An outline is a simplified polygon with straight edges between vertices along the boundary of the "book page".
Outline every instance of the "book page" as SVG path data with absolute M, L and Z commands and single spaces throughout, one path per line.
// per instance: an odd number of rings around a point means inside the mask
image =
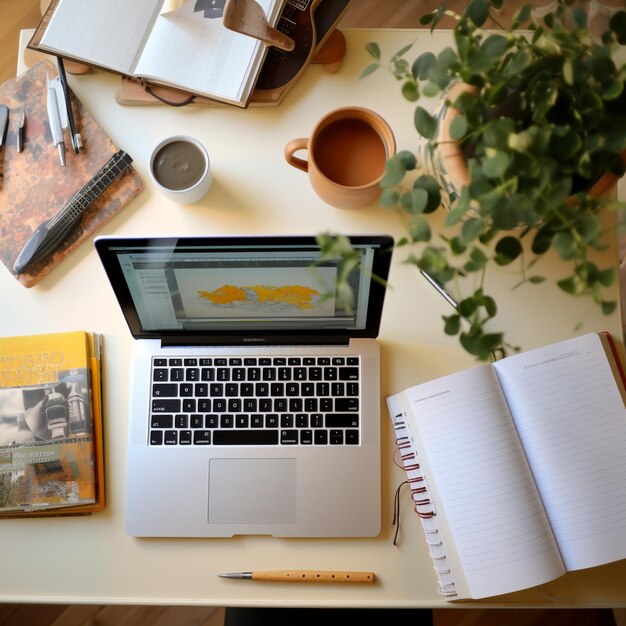
M 593 333 L 544 348 L 507 358 L 494 365 L 505 393 L 566 567 L 572 570 L 626 558 L 626 411 L 599 336 Z
M 42 47 L 47 50 L 121 73 L 131 75 L 139 54 L 162 2 L 151 0 L 62 0 L 54 13 L 41 41 Z
M 424 472 L 437 514 L 436 520 L 442 528 L 443 535 L 452 537 L 470 596 L 476 598 L 499 594 L 533 586 L 555 578 L 563 573 L 564 569 L 548 522 L 494 371 L 487 365 L 451 375 L 410 389 L 405 393 L 414 422 L 411 426 L 421 459 L 425 459 Z
M 167 83 L 195 93 L 235 101 L 246 101 L 252 87 L 251 81 L 256 77 L 256 71 L 260 66 L 265 46 L 258 40 L 225 28 L 220 13 L 206 17 L 202 11 L 194 12 L 195 0 L 189 0 L 179 8 L 161 13 L 152 30 L 151 36 L 135 69 L 135 75 Z M 275 0 L 257 0 L 267 14 L 274 10 Z

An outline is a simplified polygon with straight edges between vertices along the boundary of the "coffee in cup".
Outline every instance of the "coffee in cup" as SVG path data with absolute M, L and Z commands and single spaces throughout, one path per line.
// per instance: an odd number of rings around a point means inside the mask
M 198 201 L 204 196 L 210 187 L 211 181 L 210 163 L 207 151 L 199 141 L 191 137 L 185 136 L 172 136 L 160 142 L 153 150 L 150 162 L 150 173 L 153 181 L 164 194 L 175 202 L 183 204 L 190 204 Z
M 375 112 L 361 107 L 346 107 L 330 111 L 315 126 L 309 138 L 294 139 L 285 145 L 285 158 L 290 165 L 308 173 L 310 182 L 319 197 L 329 204 L 338 208 L 358 208 L 374 203 L 381 194 L 380 182 L 384 174 L 386 161 L 396 152 L 395 136 L 386 121 Z M 294 153 L 300 150 L 308 150 L 308 160 L 296 157 Z

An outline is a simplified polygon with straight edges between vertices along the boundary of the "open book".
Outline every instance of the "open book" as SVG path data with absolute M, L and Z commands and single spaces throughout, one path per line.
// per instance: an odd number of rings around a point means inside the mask
M 130 76 L 181 89 L 213 99 L 240 106 L 246 106 L 261 67 L 265 52 L 265 44 L 256 39 L 225 28 L 222 23 L 223 2 L 213 3 L 215 8 L 196 10 L 197 0 L 55 0 L 36 32 L 29 46 L 47 52 Z M 258 0 L 271 25 L 277 21 L 281 6 L 280 0 Z
M 441 593 L 452 599 L 486 597 L 535 586 L 554 579 L 567 572 L 626 558 L 626 414 L 623 375 L 609 334 L 591 333 L 412 387 L 387 399 L 416 511 L 421 520 L 438 575 Z

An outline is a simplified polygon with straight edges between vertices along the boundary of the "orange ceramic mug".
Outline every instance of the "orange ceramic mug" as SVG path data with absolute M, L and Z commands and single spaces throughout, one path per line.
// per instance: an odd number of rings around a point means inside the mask
M 336 208 L 357 208 L 366 206 L 376 201 L 381 193 L 380 182 L 384 173 L 386 160 L 396 152 L 395 136 L 386 121 L 376 113 L 363 107 L 345 107 L 330 111 L 316 124 L 309 138 L 294 139 L 285 146 L 285 158 L 289 164 L 307 173 L 312 186 L 321 199 Z M 293 155 L 299 150 L 308 150 L 308 161 Z

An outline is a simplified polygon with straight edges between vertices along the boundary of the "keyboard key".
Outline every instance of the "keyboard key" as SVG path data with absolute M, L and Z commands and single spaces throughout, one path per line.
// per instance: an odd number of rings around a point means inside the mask
M 176 383 L 156 383 L 152 385 L 152 393 L 153 397 L 163 398 L 170 397 L 178 397 L 178 389 L 179 385 Z
M 197 412 L 197 404 L 195 399 L 184 399 L 182 405 L 182 412 L 189 413 L 193 413 Z
M 359 418 L 358 414 L 344 413 L 336 413 L 334 414 L 327 414 L 325 417 L 325 426 L 328 428 L 354 428 L 359 426 Z
M 281 428 L 293 428 L 294 424 L 294 415 L 292 414 L 282 414 L 280 417 L 280 424 Z
M 181 383 L 179 389 L 179 393 L 180 397 L 192 397 L 193 395 L 193 385 L 189 383 Z
M 236 428 L 248 428 L 249 426 L 249 416 L 246 414 L 243 414 L 236 416 L 235 424 Z
M 233 415 L 226 414 L 222 414 L 220 420 L 220 428 L 233 428 L 234 426 L 234 420 Z
M 199 365 L 202 367 L 207 367 L 212 365 L 212 358 L 202 358 L 200 359 L 199 360 Z
M 339 380 L 345 381 L 354 380 L 359 380 L 359 367 L 340 367 L 339 370 Z
M 344 365 L 345 363 L 345 358 L 343 357 L 333 357 L 331 363 L 332 361 L 332 365 L 339 366 Z
M 330 433 L 329 440 L 331 445 L 342 445 L 344 440 L 343 434 L 343 430 L 331 430 Z
M 173 381 L 183 381 L 184 379 L 184 369 L 182 368 L 174 368 L 170 370 L 170 380 Z
M 201 428 L 203 427 L 204 423 L 204 419 L 202 415 L 198 414 L 195 414 L 190 416 L 190 427 L 194 429 Z
M 315 445 L 327 445 L 328 441 L 328 431 L 322 429 L 314 431 L 314 441 Z
M 157 430 L 150 432 L 150 445 L 162 445 L 163 443 L 163 431 Z
M 359 399 L 354 397 L 349 398 L 335 398 L 335 411 L 340 412 L 348 411 L 349 412 L 355 412 L 359 410 Z
M 303 445 L 312 445 L 313 443 L 313 431 L 311 430 L 301 430 L 300 433 L 300 444 Z
M 181 412 L 181 401 L 178 399 L 162 399 L 158 400 L 154 399 L 156 400 L 152 400 L 152 407 L 151 409 L 152 413 L 177 413 Z
M 357 430 L 349 429 L 345 431 L 346 440 L 345 438 L 345 443 L 349 445 L 359 445 L 359 431 Z
M 185 374 L 185 380 L 188 381 L 194 382 L 200 380 L 200 370 L 197 368 L 187 368 Z
M 239 430 L 214 431 L 213 445 L 277 445 L 279 440 L 279 435 L 278 430 L 270 430 L 243 429 Z
M 263 426 L 263 415 L 261 414 L 254 414 L 252 415 L 251 416 L 251 420 L 250 424 L 252 428 L 262 428 Z
M 164 444 L 167 445 L 176 445 L 178 442 L 178 435 L 177 431 L 173 430 L 166 430 L 164 434 Z
M 184 366 L 187 367 L 194 367 L 198 365 L 198 361 L 197 358 L 185 358 L 183 362 Z
M 151 420 L 151 428 L 173 428 L 173 415 L 158 414 L 156 415 L 152 415 Z
M 153 381 L 158 382 L 168 381 L 169 377 L 169 370 L 160 368 L 158 369 L 154 369 L 153 372 Z
M 180 414 L 175 416 L 174 420 L 174 424 L 177 429 L 184 429 L 188 428 L 188 423 L 189 417 L 185 414 Z
M 358 365 L 359 363 L 359 357 L 347 357 L 347 365 Z
M 167 366 L 167 359 L 163 358 L 154 358 L 153 362 L 153 366 L 156 367 L 163 367 Z
M 214 429 L 218 427 L 219 420 L 219 416 L 216 414 L 209 414 L 205 416 L 205 428 L 207 428 Z
M 194 445 L 210 445 L 211 441 L 211 431 L 207 430 L 196 430 L 193 434 L 193 441 Z
M 182 445 L 191 445 L 192 441 L 192 432 L 189 430 L 181 430 L 183 431 L 179 431 L 179 444 Z
M 280 443 L 283 445 L 293 445 L 297 444 L 299 439 L 297 430 L 281 430 Z
M 172 367 L 179 367 L 183 365 L 182 359 L 178 358 L 170 358 L 169 361 L 169 366 Z

